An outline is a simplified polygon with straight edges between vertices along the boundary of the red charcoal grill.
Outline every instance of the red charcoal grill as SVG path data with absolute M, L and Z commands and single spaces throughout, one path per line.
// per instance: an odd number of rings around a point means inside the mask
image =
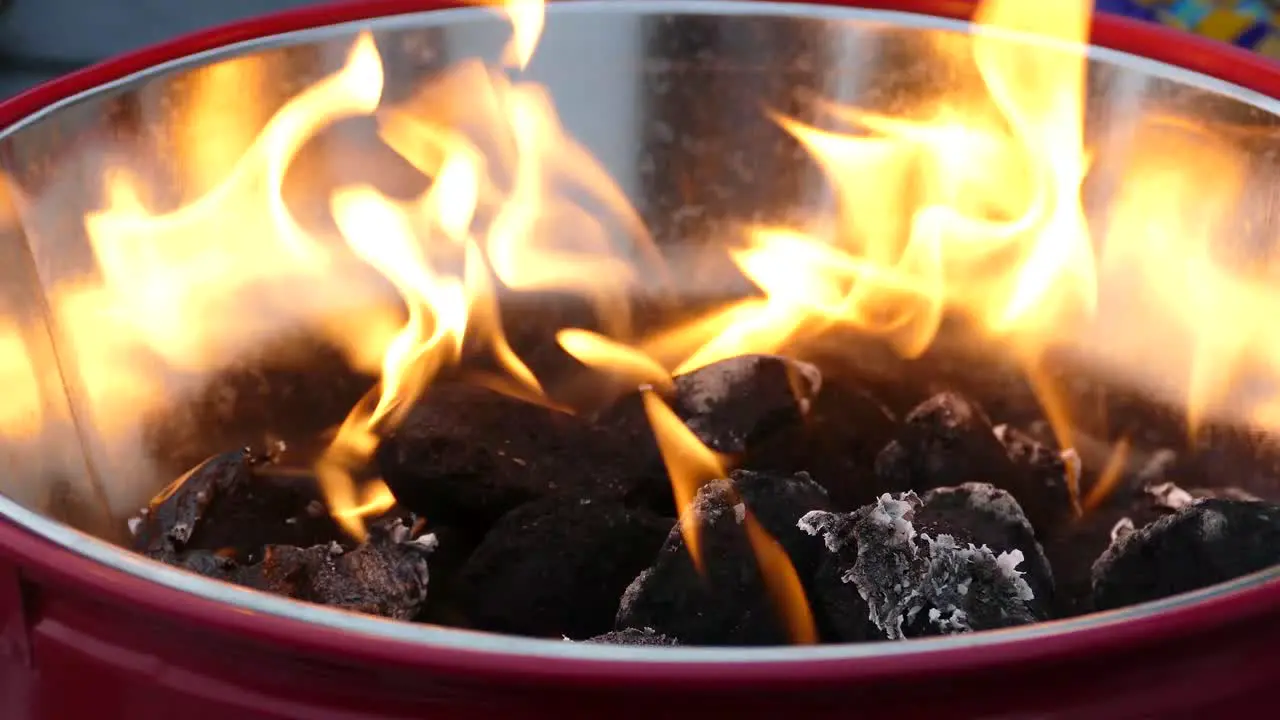
M 498 636 L 356 616 L 232 587 L 153 563 L 34 511 L 43 489 L 18 467 L 5 477 L 0 536 L 0 718 L 316 718 L 613 716 L 628 717 L 837 713 L 843 716 L 1168 717 L 1253 708 L 1270 699 L 1280 675 L 1280 568 L 1191 595 L 1115 612 L 1008 631 L 897 643 L 757 649 L 627 648 Z M 661 193 L 635 167 L 641 146 L 661 161 L 663 150 L 647 146 L 638 119 L 660 120 L 676 133 L 699 132 L 750 144 L 749 102 L 782 101 L 795 82 L 869 96 L 874 83 L 929 76 L 909 51 L 913 40 L 936 28 L 966 33 L 971 3 L 942 0 L 865 0 L 824 4 L 717 2 L 585 2 L 554 6 L 536 64 L 564 119 L 619 177 L 632 177 L 636 193 L 662 213 Z M 377 0 L 294 11 L 212 30 L 127 55 L 57 80 L 0 105 L 4 170 L 25 190 L 74 160 L 81 140 L 111 133 L 172 130 L 163 108 L 185 70 L 244 53 L 269 52 L 285 97 L 346 49 L 358 30 L 373 27 L 382 48 L 410 48 L 399 65 L 418 78 L 448 59 L 497 50 L 505 32 L 487 11 L 423 0 Z M 1092 35 L 1090 119 L 1116 124 L 1143 108 L 1163 107 L 1195 120 L 1275 123 L 1280 67 L 1230 47 L 1116 18 L 1096 17 Z M 58 227 L 5 226 L 8 313 L 39 327 L 38 261 Z M 741 197 L 734 202 L 795 204 L 805 191 L 764 147 L 750 162 L 776 177 L 765 198 Z M 705 83 L 707 108 L 666 103 L 654 87 L 671 82 Z M 46 345 L 27 333 L 33 354 Z

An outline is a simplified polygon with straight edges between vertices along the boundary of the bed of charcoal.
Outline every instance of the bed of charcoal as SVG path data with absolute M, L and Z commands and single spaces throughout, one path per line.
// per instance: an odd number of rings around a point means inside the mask
M 911 362 L 851 356 L 846 343 L 828 343 L 775 355 L 743 355 L 676 377 L 665 399 L 701 442 L 732 459 L 734 470 L 702 487 L 688 511 L 699 529 L 703 563 L 699 570 L 685 546 L 665 467 L 636 389 L 603 390 L 581 366 L 552 383 L 564 397 L 592 395 L 574 414 L 516 398 L 461 372 L 437 382 L 379 447 L 368 477 L 382 477 L 397 498 L 395 508 L 369 521 L 369 539 L 355 544 L 331 519 L 307 465 L 308 453 L 373 382 L 346 370 L 333 352 L 292 353 L 288 362 L 255 361 L 228 371 L 205 393 L 155 424 L 156 454 L 189 471 L 128 522 L 132 549 L 189 571 L 292 598 L 397 619 L 541 638 L 648 645 L 773 645 L 794 640 L 762 574 L 743 524 L 749 513 L 777 542 L 796 571 L 821 642 L 882 641 L 1004 628 L 1130 605 L 1208 586 L 1280 563 L 1280 518 L 1275 471 L 1280 454 L 1266 435 L 1226 426 L 1209 426 L 1190 436 L 1177 411 L 1134 392 L 1077 377 L 1066 377 L 1077 440 L 1066 453 L 1058 448 L 1028 386 L 1010 369 L 941 350 Z M 1114 491 L 1081 507 L 1121 441 L 1129 445 Z M 1082 463 L 1078 492 L 1070 468 Z M 210 444 L 227 450 L 203 460 Z

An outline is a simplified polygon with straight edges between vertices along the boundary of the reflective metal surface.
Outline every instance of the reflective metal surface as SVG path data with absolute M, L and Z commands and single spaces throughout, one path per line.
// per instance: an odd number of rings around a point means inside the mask
M 466 57 L 498 58 L 507 37 L 506 23 L 484 11 L 467 9 L 424 13 L 267 39 L 172 63 L 50 108 L 0 136 L 0 167 L 10 180 L 0 234 L 0 320 L 17 326 L 38 366 L 31 370 L 44 410 L 41 429 L 25 441 L 7 441 L 0 512 L 38 535 L 124 572 L 261 613 L 291 616 L 357 633 L 456 647 L 543 656 L 734 662 L 898 654 L 1040 636 L 1131 618 L 1276 580 L 1279 569 L 1203 592 L 1116 613 L 1004 632 L 872 645 L 746 650 L 624 648 L 499 637 L 442 628 L 406 625 L 305 605 L 217 583 L 141 559 L 58 521 L 101 535 L 171 475 L 161 462 L 102 447 L 87 417 L 69 353 L 60 354 L 60 325 L 47 309 L 48 292 L 89 272 L 92 265 L 81 217 L 100 202 L 98 176 L 104 157 L 123 152 L 141 160 L 172 196 L 150 198 L 158 208 L 173 207 L 193 192 L 183 155 L 171 141 L 184 130 L 184 107 L 195 68 L 249 52 L 262 59 L 266 79 L 252 90 L 269 110 L 339 66 L 357 30 L 372 27 L 387 70 L 386 99 L 403 97 L 450 63 Z M 720 229 L 736 223 L 818 217 L 830 211 L 830 197 L 820 173 L 792 139 L 760 110 L 766 107 L 810 119 L 815 98 L 827 98 L 885 112 L 908 112 L 973 89 L 977 72 L 953 62 L 966 25 L 909 14 L 760 3 L 654 2 L 620 4 L 585 2 L 553 6 L 545 36 L 528 73 L 550 90 L 565 128 L 594 154 L 628 195 L 660 243 L 674 256 L 722 237 Z M 1091 59 L 1087 127 L 1090 145 L 1101 149 L 1087 188 L 1089 206 L 1105 207 L 1110 178 L 1122 169 L 1128 150 L 1141 142 L 1140 120 L 1157 115 L 1192 121 L 1250 154 L 1249 194 L 1239 209 L 1238 243 L 1251 252 L 1276 238 L 1280 225 L 1276 203 L 1280 102 L 1208 78 L 1124 54 L 1097 50 Z M 309 169 L 335 180 L 352 171 L 360 130 L 340 129 L 310 150 Z M 126 475 L 135 478 L 152 473 L 131 495 L 103 492 Z M 688 292 L 719 293 L 704 281 L 687 280 Z

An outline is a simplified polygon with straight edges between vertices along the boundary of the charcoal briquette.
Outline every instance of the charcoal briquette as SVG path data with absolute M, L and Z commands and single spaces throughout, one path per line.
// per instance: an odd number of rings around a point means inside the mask
M 657 633 L 651 628 L 638 629 L 634 628 L 629 628 L 624 630 L 610 632 L 591 638 L 585 642 L 597 644 L 660 647 L 672 647 L 681 644 L 675 639 Z
M 786 644 L 789 640 L 782 610 L 773 605 L 744 525 L 748 512 L 784 551 L 801 579 L 811 578 L 820 557 L 821 544 L 798 528 L 799 519 L 809 511 L 830 509 L 827 492 L 804 473 L 789 476 L 737 471 L 728 478 L 703 485 L 688 512 L 696 525 L 704 573 L 697 569 L 679 526 L 672 528 L 651 566 L 639 574 L 623 594 L 615 625 L 616 629 L 647 628 L 690 645 L 759 645 Z
M 799 522 L 802 529 L 822 538 L 828 554 L 823 563 L 834 564 L 818 574 L 825 584 L 815 589 L 814 598 L 824 616 L 838 618 L 828 626 L 843 632 L 837 639 L 849 641 L 865 639 L 868 629 L 844 614 L 862 609 L 853 595 L 861 597 L 879 637 L 891 639 L 969 632 L 1027 624 L 1047 617 L 1047 599 L 1037 598 L 1027 572 L 1048 572 L 1040 557 L 1030 566 L 1012 538 L 1023 536 L 1017 504 L 1006 494 L 987 488 L 970 487 L 933 495 L 938 506 L 925 513 L 926 503 L 913 492 L 884 496 L 851 514 L 809 513 Z M 1005 539 L 996 547 L 975 543 L 975 535 Z M 1048 576 L 1035 578 L 1036 585 L 1052 587 Z
M 672 386 L 661 393 L 663 398 L 701 443 L 720 453 L 749 458 L 757 447 L 780 447 L 777 438 L 794 435 L 803 427 L 817 397 L 821 397 L 823 379 L 819 370 L 811 364 L 774 355 L 744 355 L 725 359 L 674 377 Z M 635 451 L 638 484 L 631 488 L 631 499 L 664 514 L 676 513 L 666 473 L 639 391 L 623 396 L 595 416 L 596 425 L 625 440 Z M 780 472 L 790 473 L 806 469 L 798 461 Z M 754 467 L 748 459 L 741 463 L 743 467 Z
M 555 496 L 521 506 L 499 519 L 462 568 L 456 582 L 457 603 L 471 628 L 529 636 L 586 639 L 612 630 L 620 596 L 637 574 L 648 566 L 671 529 L 673 521 L 609 500 Z
M 970 483 L 957 487 L 933 489 L 922 496 L 923 506 L 917 511 L 915 522 L 917 533 L 935 535 L 948 534 L 965 543 L 992 548 L 998 551 L 1018 550 L 1024 558 L 1018 568 L 1035 595 L 1034 609 L 1042 612 L 1051 605 L 1056 590 L 1051 566 L 1030 522 L 1018 502 L 1010 493 L 985 483 Z
M 1028 492 L 1036 492 L 1037 487 L 1050 502 L 1056 512 L 1060 506 L 1069 508 L 1074 516 L 1079 514 L 1081 460 L 1074 450 L 1057 450 L 1036 439 L 1030 434 L 1007 425 L 998 425 L 992 431 L 1004 446 L 1009 457 L 1032 481 Z M 1059 519 L 1066 518 L 1065 512 Z
M 738 454 L 782 428 L 799 424 L 809 410 L 813 398 L 819 394 L 823 380 L 820 371 L 813 365 L 792 359 L 769 355 L 743 355 L 720 361 L 674 378 L 673 409 L 705 445 L 719 452 Z
M 426 600 L 429 580 L 428 558 L 437 543 L 433 534 L 410 539 L 408 526 L 397 520 L 381 528 L 377 525 L 371 526 L 369 539 L 353 549 L 346 549 L 337 543 L 303 548 L 288 546 L 268 546 L 260 563 L 233 571 L 232 579 L 237 583 L 294 599 L 401 620 L 410 620 L 420 612 Z
M 176 474 L 223 448 L 266 445 L 278 440 L 300 448 L 343 420 L 349 411 L 377 380 L 354 370 L 341 350 L 322 337 L 305 333 L 279 339 L 210 376 L 205 384 L 147 420 L 145 437 L 150 453 L 165 469 Z
M 401 426 L 381 443 L 375 456 L 381 475 L 401 505 L 442 524 L 470 523 L 485 527 L 519 505 L 555 494 L 589 498 L 624 495 L 636 475 L 652 467 L 641 449 L 626 442 L 625 438 L 579 417 L 518 399 L 481 386 L 450 382 L 433 387 L 410 412 Z
M 1265 502 L 1210 498 L 1198 501 L 1118 538 L 1097 560 L 1093 567 L 1093 599 L 1095 610 L 1106 610 L 1158 599 L 1206 587 L 1258 571 L 1280 563 L 1280 506 Z
M 131 522 L 133 549 L 158 558 L 184 550 L 211 506 L 215 501 L 252 482 L 251 465 L 254 459 L 248 451 L 235 451 L 211 457 L 171 483 L 153 498 L 141 514 Z
M 274 544 L 304 547 L 346 540 L 340 528 L 324 507 L 321 493 L 314 477 L 304 474 L 277 472 L 271 458 L 246 451 L 236 451 L 216 456 L 202 463 L 159 493 L 144 512 L 134 519 L 134 548 L 160 560 L 167 554 L 199 550 L 216 551 L 245 564 L 257 563 L 265 546 Z M 318 505 L 320 512 L 310 511 Z
M 782 425 L 750 445 L 740 462 L 740 467 L 765 472 L 788 474 L 803 471 L 828 490 L 833 508 L 844 510 L 852 510 L 874 500 L 877 495 L 873 471 L 876 455 L 893 437 L 897 421 L 894 415 L 880 400 L 865 389 L 836 377 L 824 378 L 818 393 L 810 401 L 804 417 L 799 421 Z
M 1049 536 L 1073 515 L 1072 496 L 1065 481 L 1048 483 L 1032 464 L 1015 462 L 979 406 L 954 392 L 943 392 L 920 404 L 906 416 L 893 441 L 876 457 L 875 472 L 883 490 L 897 492 L 913 491 L 922 492 L 940 487 L 952 487 L 974 482 L 988 483 L 1011 493 L 1018 501 L 1041 539 Z

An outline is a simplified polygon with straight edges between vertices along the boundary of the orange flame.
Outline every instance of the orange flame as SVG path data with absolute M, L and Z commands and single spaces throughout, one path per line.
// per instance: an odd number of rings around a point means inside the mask
M 666 404 L 650 390 L 642 393 L 645 409 L 653 429 L 672 484 L 682 535 L 693 563 L 700 573 L 705 573 L 705 562 L 699 536 L 698 519 L 690 509 L 699 489 L 709 481 L 726 477 L 725 465 L 728 459 L 706 447 Z M 768 593 L 787 628 L 791 640 L 796 643 L 813 643 L 817 641 L 816 627 L 800 580 L 787 554 L 760 524 L 749 510 L 743 520 L 744 531 L 755 555 Z

